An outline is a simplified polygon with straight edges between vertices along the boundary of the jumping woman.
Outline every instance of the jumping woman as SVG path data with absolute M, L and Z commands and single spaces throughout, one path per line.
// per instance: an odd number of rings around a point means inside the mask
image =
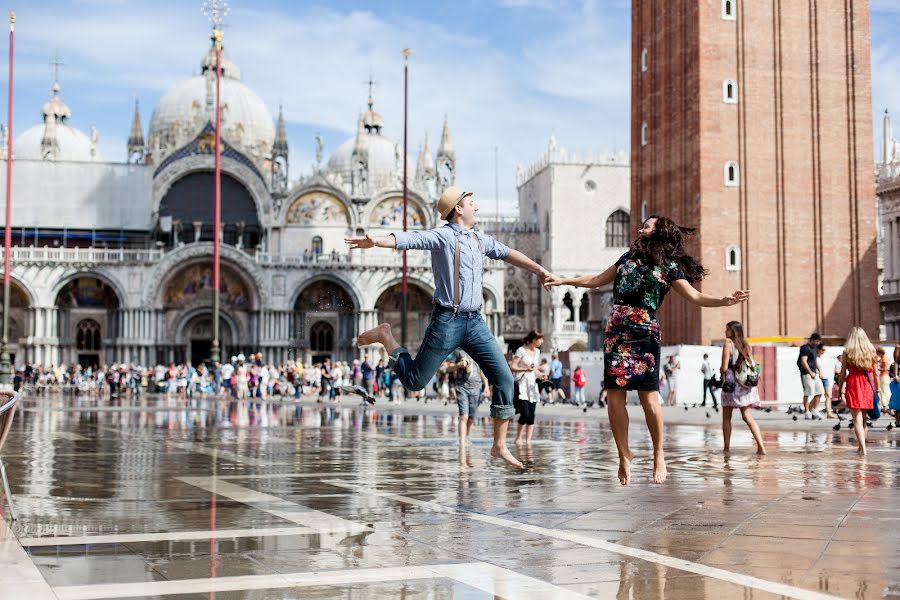
M 628 444 L 629 417 L 626 408 L 626 392 L 633 389 L 638 392 L 652 440 L 654 456 L 653 481 L 658 484 L 663 483 L 667 476 L 663 447 L 663 417 L 659 401 L 660 332 L 656 314 L 670 288 L 698 306 L 707 307 L 731 306 L 748 300 L 751 292 L 742 290 L 725 297 L 716 297 L 699 292 L 691 285 L 705 278 L 707 271 L 684 250 L 684 236 L 694 234 L 693 229 L 678 226 L 668 217 L 652 216 L 645 220 L 633 245 L 618 261 L 600 274 L 565 279 L 550 275 L 544 281 L 549 286 L 567 285 L 590 288 L 598 288 L 613 283 L 613 304 L 605 333 L 604 364 L 604 386 L 607 391 L 610 421 L 619 456 L 618 479 L 623 486 L 631 482 L 630 464 L 632 456 Z

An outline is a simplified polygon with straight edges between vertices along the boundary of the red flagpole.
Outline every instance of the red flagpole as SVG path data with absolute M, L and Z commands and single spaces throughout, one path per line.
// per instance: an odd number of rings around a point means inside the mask
M 403 232 L 408 230 L 408 205 L 407 164 L 408 150 L 407 146 L 408 112 L 408 67 L 409 49 L 405 47 L 403 51 L 404 61 L 404 113 L 403 136 Z M 401 326 L 401 345 L 405 347 L 407 342 L 408 318 L 408 276 L 407 253 L 402 252 L 402 281 L 401 285 L 402 299 Z
M 8 385 L 12 383 L 12 372 L 8 348 L 10 294 L 11 248 L 11 201 L 12 179 L 12 158 L 13 102 L 14 34 L 15 12 L 9 11 L 10 32 L 9 37 L 9 71 L 8 94 L 8 127 L 7 131 L 6 184 L 5 228 L 4 243 L 4 280 L 2 348 L 0 351 L 0 384 Z
M 212 362 L 218 362 L 220 358 L 219 337 L 220 250 L 221 194 L 221 156 L 220 149 L 221 137 L 220 133 L 221 127 L 221 115 L 220 96 L 222 32 L 218 29 L 214 31 L 216 56 L 216 98 L 215 121 L 215 173 L 214 177 L 215 185 L 214 225 L 213 286 L 214 299 L 213 314 L 213 339 L 211 355 Z

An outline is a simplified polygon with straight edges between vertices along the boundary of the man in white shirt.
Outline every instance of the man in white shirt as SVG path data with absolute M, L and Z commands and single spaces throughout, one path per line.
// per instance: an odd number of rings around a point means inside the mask
M 221 366 L 222 386 L 222 391 L 224 391 L 226 395 L 233 395 L 232 377 L 234 373 L 234 365 L 230 362 L 226 362 Z M 234 360 L 235 356 L 231 358 Z
M 708 354 L 704 354 L 701 369 L 704 381 L 703 384 L 703 400 L 700 406 L 706 406 L 707 390 L 712 398 L 714 408 L 718 408 L 718 402 L 713 384 L 714 378 L 714 372 L 709 360 Z

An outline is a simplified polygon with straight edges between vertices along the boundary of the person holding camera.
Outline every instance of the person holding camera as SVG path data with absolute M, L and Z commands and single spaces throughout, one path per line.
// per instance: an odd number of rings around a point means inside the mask
M 543 340 L 543 335 L 539 332 L 533 330 L 525 336 L 523 345 L 516 350 L 510 364 L 510 369 L 514 377 L 514 395 L 517 411 L 519 415 L 515 444 L 520 447 L 523 442 L 527 445 L 531 444 L 537 404 L 540 399 L 540 392 L 538 380 L 543 376 L 540 366 L 540 350 Z
M 732 321 L 726 324 L 726 341 L 723 350 L 720 372 L 722 379 L 722 396 L 724 451 L 730 452 L 731 430 L 731 421 L 733 410 L 737 408 L 751 432 L 757 445 L 757 454 L 765 455 L 766 451 L 759 427 L 752 415 L 753 408 L 758 407 L 760 400 L 757 386 L 759 381 L 758 366 L 753 357 L 753 350 L 744 335 L 743 325 L 738 321 Z

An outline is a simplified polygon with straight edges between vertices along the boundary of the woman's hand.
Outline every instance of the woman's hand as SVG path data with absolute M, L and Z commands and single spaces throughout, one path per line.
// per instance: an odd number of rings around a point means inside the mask
M 345 242 L 350 246 L 350 249 L 367 249 L 375 247 L 375 240 L 369 235 L 361 237 L 349 238 L 345 238 Z
M 542 286 L 548 291 L 549 291 L 551 287 L 555 287 L 563 284 L 563 278 L 558 276 L 551 273 L 548 273 L 544 279 Z
M 748 301 L 750 297 L 750 290 L 737 290 L 732 295 L 724 297 L 722 300 L 724 306 L 732 306 L 744 302 Z

